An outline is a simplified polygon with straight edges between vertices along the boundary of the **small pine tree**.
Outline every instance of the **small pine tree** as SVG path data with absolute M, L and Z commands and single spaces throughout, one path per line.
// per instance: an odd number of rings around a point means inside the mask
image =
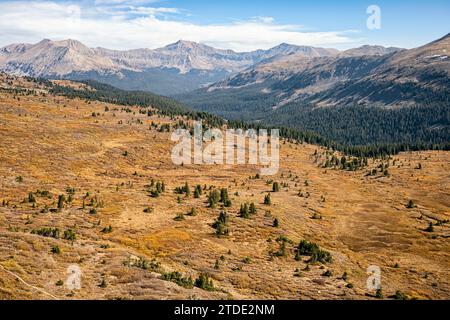
M 398 300 L 408 300 L 408 298 L 402 291 L 398 290 L 395 292 L 395 296 L 394 294 L 393 299 Z
M 201 192 L 202 191 L 198 191 L 200 190 L 196 187 L 194 191 L 194 198 L 200 198 Z
M 65 197 L 64 195 L 59 195 L 58 198 L 58 202 L 57 207 L 58 209 L 62 209 L 64 207 Z
M 212 192 L 211 190 L 208 196 L 208 201 L 209 205 L 211 208 L 215 208 L 216 204 L 219 202 L 220 198 L 220 194 L 217 190 L 213 190 Z
M 321 275 L 327 277 L 331 277 L 332 276 L 332 272 L 329 270 L 326 271 Z
M 107 286 L 105 279 L 102 279 L 101 283 L 99 285 L 100 288 L 106 288 Z
M 216 229 L 215 233 L 217 237 L 221 237 L 221 236 L 225 235 L 225 236 L 229 234 L 229 231 L 227 227 L 226 227 L 229 221 L 229 217 L 227 213 L 223 212 L 222 211 L 219 215 L 219 216 L 212 226 Z
M 112 227 L 110 224 L 109 226 L 102 229 L 102 232 L 105 233 L 111 233 L 112 231 Z
M 76 239 L 76 235 L 74 231 L 70 229 L 64 231 L 64 236 L 62 237 L 66 240 L 73 241 Z
M 276 217 L 273 221 L 273 227 L 278 228 L 279 226 L 279 221 Z
M 406 207 L 410 209 L 413 208 L 415 208 L 415 204 L 414 204 L 413 200 L 409 200 L 407 206 Z
M 228 190 L 226 188 L 222 188 L 224 189 L 221 189 L 220 194 L 220 198 L 219 202 L 221 202 L 225 204 L 229 199 L 228 194 Z
M 186 181 L 184 188 L 183 186 L 183 190 L 187 197 L 189 197 L 191 193 L 190 188 L 187 182 Z
M 255 204 L 252 202 L 249 207 L 249 213 L 252 214 L 256 214 L 257 210 Z
M 28 202 L 31 203 L 35 203 L 36 201 L 36 200 L 33 193 L 31 191 L 28 196 Z
M 279 192 L 280 187 L 278 182 L 274 182 L 272 186 L 272 191 L 275 192 Z
M 188 214 L 190 216 L 196 216 L 197 214 L 197 212 L 195 208 L 194 207 L 192 208 L 191 209 Z
M 210 278 L 209 274 L 205 273 L 202 273 L 195 281 L 195 286 L 204 290 L 211 291 L 215 290 L 214 289 L 214 286 L 212 281 Z
M 56 246 L 52 246 L 51 251 L 51 253 L 56 254 L 60 254 L 61 250 L 60 250 L 59 246 L 55 245 Z
M 271 199 L 270 194 L 267 194 L 264 198 L 264 204 L 267 205 L 271 205 Z
M 176 221 L 181 221 L 185 220 L 184 214 L 180 213 L 179 215 L 178 213 L 174 219 Z
M 158 181 L 156 184 L 156 190 L 158 194 L 162 193 L 163 191 L 163 187 L 162 183 Z
M 241 205 L 239 213 L 240 217 L 247 219 L 250 218 L 249 208 L 247 203 L 243 204 L 245 205 Z
M 376 291 L 375 297 L 378 299 L 382 299 L 384 298 L 383 293 L 381 288 L 378 288 Z

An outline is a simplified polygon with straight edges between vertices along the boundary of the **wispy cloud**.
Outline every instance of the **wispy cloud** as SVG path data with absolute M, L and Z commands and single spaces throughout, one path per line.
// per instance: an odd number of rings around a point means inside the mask
M 136 5 L 151 4 L 161 1 L 159 0 L 95 0 L 94 3 L 96 5 L 110 5 L 125 4 Z
M 44 38 L 59 40 L 69 38 L 77 39 L 89 46 L 99 46 L 117 49 L 126 49 L 146 47 L 151 48 L 160 47 L 181 39 L 199 42 L 223 48 L 245 51 L 271 47 L 283 42 L 302 45 L 335 46 L 355 42 L 354 33 L 345 31 L 313 32 L 303 32 L 301 26 L 279 24 L 271 17 L 251 17 L 246 21 L 236 21 L 225 24 L 202 24 L 186 21 L 187 15 L 183 9 L 157 6 L 157 0 L 95 0 L 79 4 L 75 2 L 37 1 L 12 1 L 0 2 L 0 46 L 20 42 L 36 42 Z

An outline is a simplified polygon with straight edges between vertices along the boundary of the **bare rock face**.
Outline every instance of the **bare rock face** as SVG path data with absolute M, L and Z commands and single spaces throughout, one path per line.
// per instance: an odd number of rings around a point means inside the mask
M 380 56 L 397 52 L 403 50 L 403 49 L 395 47 L 387 47 L 372 45 L 365 45 L 358 48 L 355 48 L 347 50 L 341 53 L 340 56 Z
M 51 41 L 46 39 L 36 44 L 13 44 L 0 49 L 0 70 L 14 75 L 79 80 L 94 80 L 127 90 L 142 90 L 164 95 L 174 95 L 188 92 L 225 79 L 229 76 L 261 63 L 278 60 L 286 56 L 299 54 L 303 58 L 337 55 L 337 50 L 282 44 L 268 50 L 258 50 L 251 52 L 235 52 L 231 50 L 221 50 L 203 44 L 187 41 L 181 41 L 156 49 L 138 49 L 123 51 L 100 48 L 90 48 L 75 40 Z
M 10 73 L 33 76 L 61 76 L 75 72 L 99 71 L 108 72 L 114 72 L 121 70 L 143 71 L 147 69 L 158 68 L 178 69 L 182 75 L 193 70 L 204 70 L 208 71 L 223 70 L 229 72 L 237 72 L 264 60 L 299 53 L 306 57 L 327 56 L 337 54 L 337 50 L 283 44 L 268 50 L 259 50 L 251 52 L 238 53 L 231 50 L 221 50 L 206 45 L 188 41 L 179 41 L 162 48 L 153 50 L 149 49 L 139 49 L 124 51 L 96 48 L 92 49 L 75 40 L 53 41 L 46 39 L 36 44 L 13 44 L 0 49 L 0 69 Z
M 109 58 L 100 56 L 77 40 L 53 41 L 46 39 L 34 45 L 26 44 L 17 44 L 8 46 L 0 49 L 0 68 L 7 72 L 21 75 L 36 76 L 58 76 L 68 74 L 75 71 L 104 70 L 117 70 L 116 66 Z

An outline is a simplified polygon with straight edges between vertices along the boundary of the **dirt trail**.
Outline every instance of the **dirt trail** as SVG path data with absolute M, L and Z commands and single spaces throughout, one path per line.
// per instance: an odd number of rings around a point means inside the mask
M 8 270 L 1 265 L 0 264 L 0 268 L 6 272 L 7 273 L 14 277 L 27 286 L 33 289 L 51 297 L 52 299 L 57 300 L 61 300 L 61 299 L 43 290 L 28 283 L 19 276 L 16 274 Z

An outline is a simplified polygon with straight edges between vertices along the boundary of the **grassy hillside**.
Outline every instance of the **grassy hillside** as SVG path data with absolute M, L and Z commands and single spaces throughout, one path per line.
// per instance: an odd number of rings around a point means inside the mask
M 258 168 L 252 165 L 236 166 L 173 165 L 170 155 L 173 144 L 170 140 L 171 131 L 183 122 L 189 128 L 193 123 L 188 117 L 163 115 L 156 109 L 55 94 L 45 84 L 1 75 L 0 80 L 0 186 L 0 299 L 349 299 L 375 299 L 375 293 L 366 287 L 368 265 L 381 267 L 384 298 L 448 299 L 450 290 L 449 201 L 450 153 L 446 151 L 409 152 L 382 159 L 353 158 L 313 145 L 283 141 L 280 148 L 280 172 L 273 177 L 257 177 Z M 67 269 L 76 264 L 82 272 L 80 291 L 67 288 Z M 93 87 L 77 83 L 61 82 L 57 85 L 80 91 L 96 91 Z M 245 204 L 256 209 L 246 211 L 240 207 Z

